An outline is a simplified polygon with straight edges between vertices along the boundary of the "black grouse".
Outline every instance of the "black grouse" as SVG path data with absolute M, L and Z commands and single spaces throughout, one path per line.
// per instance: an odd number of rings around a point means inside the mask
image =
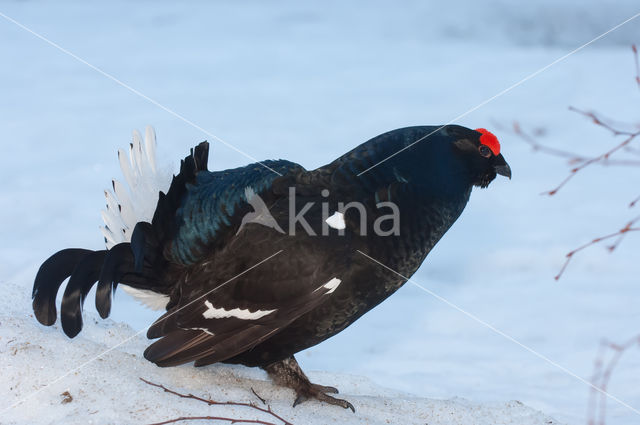
M 296 390 L 296 403 L 312 398 L 353 409 L 351 403 L 328 395 L 337 389 L 311 383 L 297 363 L 294 354 L 337 334 L 400 288 L 406 280 L 376 263 L 371 258 L 409 278 L 419 267 L 429 252 L 460 215 L 468 201 L 473 186 L 487 187 L 497 174 L 511 178 L 511 170 L 501 154 L 497 138 L 486 130 L 451 125 L 408 127 L 384 133 L 351 150 L 329 164 L 311 171 L 286 160 L 271 160 L 213 173 L 207 169 L 209 143 L 199 143 L 183 161 L 168 190 L 157 181 L 160 173 L 155 162 L 155 135 L 149 127 L 144 140 L 135 132 L 129 160 L 121 150 L 118 157 L 129 188 L 114 179 L 112 191 L 107 192 L 107 210 L 103 212 L 106 249 L 96 251 L 74 248 L 61 250 L 45 261 L 38 271 L 33 288 L 33 308 L 38 322 L 51 326 L 56 320 L 56 295 L 63 281 L 69 277 L 61 304 L 62 329 L 71 338 L 82 329 L 82 304 L 91 287 L 98 281 L 95 303 L 102 318 L 110 314 L 112 293 L 119 284 L 146 303 L 167 311 L 146 332 L 149 339 L 157 339 L 144 351 L 144 357 L 162 367 L 194 362 L 196 367 L 222 362 L 262 367 L 276 383 Z

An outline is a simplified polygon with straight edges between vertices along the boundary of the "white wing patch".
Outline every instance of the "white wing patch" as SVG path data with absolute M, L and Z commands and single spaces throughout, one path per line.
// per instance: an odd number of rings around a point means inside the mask
M 203 313 L 203 318 L 210 319 L 228 318 L 232 317 L 245 320 L 256 320 L 276 311 L 277 310 L 259 310 L 252 312 L 248 309 L 244 309 L 236 308 L 229 310 L 214 307 L 212 303 L 207 300 L 204 303 L 208 310 Z
M 335 212 L 332 216 L 329 217 L 324 221 L 332 228 L 341 230 L 346 228 L 346 224 L 344 218 L 344 214 L 339 212 Z
M 126 185 L 116 179 L 112 180 L 112 190 L 105 190 L 106 209 L 100 212 L 105 225 L 100 228 L 105 239 L 107 249 L 111 249 L 116 244 L 130 241 L 133 229 L 138 222 L 144 221 L 151 222 L 157 203 L 160 191 L 167 192 L 171 181 L 171 172 L 167 170 L 160 171 L 156 161 L 156 136 L 152 127 L 147 126 L 145 130 L 144 142 L 141 133 L 134 129 L 132 143 L 130 143 L 128 158 L 123 150 L 118 150 L 118 159 Z M 140 290 L 124 285 L 123 290 L 144 304 L 153 309 L 164 309 L 169 300 L 168 296 L 145 290 Z
M 334 292 L 340 284 L 341 280 L 337 278 L 333 278 L 325 284 L 322 286 L 328 290 L 326 294 L 330 294 Z

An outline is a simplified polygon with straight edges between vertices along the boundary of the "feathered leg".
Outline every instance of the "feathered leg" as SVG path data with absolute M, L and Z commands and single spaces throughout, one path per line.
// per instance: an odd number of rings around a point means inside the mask
M 293 406 L 295 406 L 309 399 L 314 398 L 320 401 L 350 409 L 355 412 L 353 405 L 346 400 L 338 399 L 326 394 L 329 393 L 338 393 L 337 389 L 333 387 L 319 385 L 311 383 L 309 379 L 303 372 L 294 356 L 292 356 L 284 360 L 262 367 L 276 384 L 290 388 L 296 391 L 297 396 Z

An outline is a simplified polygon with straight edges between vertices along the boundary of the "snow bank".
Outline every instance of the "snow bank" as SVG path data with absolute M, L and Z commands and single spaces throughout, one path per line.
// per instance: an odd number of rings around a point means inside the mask
M 219 401 L 259 402 L 251 390 L 263 397 L 276 413 L 294 424 L 318 424 L 339 423 L 362 424 L 516 424 L 521 425 L 558 423 L 547 416 L 516 401 L 490 405 L 479 405 L 460 398 L 449 400 L 430 400 L 382 388 L 361 377 L 323 373 L 310 373 L 311 378 L 319 383 L 336 385 L 356 407 L 356 413 L 313 401 L 292 408 L 293 391 L 271 385 L 263 371 L 239 366 L 219 365 L 196 369 L 191 366 L 162 369 L 146 361 L 141 354 L 148 341 L 125 324 L 99 320 L 94 313 L 85 313 L 85 329 L 75 340 L 68 340 L 57 325 L 49 328 L 38 325 L 30 310 L 29 288 L 6 282 L 2 284 L 4 296 L 0 300 L 0 346 L 3 368 L 0 397 L 5 405 L 1 414 L 3 424 L 44 424 L 55 423 L 76 424 L 97 423 L 101 424 L 150 423 L 182 416 L 219 416 L 281 422 L 246 407 L 210 406 L 194 400 L 182 399 L 141 382 L 140 377 L 183 393 L 192 393 Z M 101 353 L 123 341 L 128 341 L 99 357 Z

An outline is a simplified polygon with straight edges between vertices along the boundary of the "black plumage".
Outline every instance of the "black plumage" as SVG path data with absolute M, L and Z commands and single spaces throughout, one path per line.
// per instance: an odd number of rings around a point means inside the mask
M 298 395 L 296 403 L 310 397 L 353 409 L 350 403 L 327 395 L 336 389 L 311 384 L 295 361 L 294 354 L 337 334 L 398 289 L 406 281 L 357 252 L 370 256 L 409 278 L 464 209 L 473 186 L 485 187 L 499 174 L 512 176 L 494 136 L 484 130 L 477 131 L 451 125 L 440 128 L 427 126 L 398 129 L 376 137 L 313 172 L 287 160 L 269 161 L 231 170 L 213 172 L 207 171 L 208 143 L 201 143 L 183 161 L 166 194 L 160 193 L 152 221 L 137 223 L 129 241 L 98 252 L 71 248 L 58 252 L 44 262 L 35 279 L 32 304 L 38 320 L 47 326 L 56 322 L 55 296 L 63 280 L 70 276 L 62 302 L 61 315 L 64 332 L 73 338 L 82 328 L 81 306 L 89 290 L 97 280 L 96 306 L 102 318 L 109 316 L 112 294 L 118 283 L 168 296 L 167 312 L 148 329 L 148 338 L 159 339 L 148 347 L 144 357 L 162 367 L 193 362 L 197 367 L 222 361 L 265 368 L 278 384 L 294 387 Z M 337 211 L 343 214 L 344 230 L 327 226 L 327 216 Z M 267 207 L 269 218 L 255 208 Z M 254 192 L 261 202 L 250 202 Z M 304 220 L 294 220 L 301 213 Z

